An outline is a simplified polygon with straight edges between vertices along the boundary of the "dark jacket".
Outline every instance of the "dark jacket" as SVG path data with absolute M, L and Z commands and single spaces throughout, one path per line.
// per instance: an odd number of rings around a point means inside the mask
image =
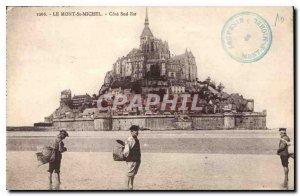
M 62 159 L 62 154 L 65 150 L 64 144 L 61 138 L 59 137 L 57 137 L 54 142 L 53 145 L 54 150 L 55 154 L 55 159 Z
M 277 151 L 277 154 L 281 156 L 289 156 L 288 147 L 287 142 L 290 142 L 290 138 L 286 135 L 282 136 L 280 141 L 279 143 L 279 147 Z
M 138 138 L 129 137 L 126 141 L 124 152 L 125 160 L 128 162 L 140 162 L 141 160 L 141 156 L 140 143 L 138 139 Z

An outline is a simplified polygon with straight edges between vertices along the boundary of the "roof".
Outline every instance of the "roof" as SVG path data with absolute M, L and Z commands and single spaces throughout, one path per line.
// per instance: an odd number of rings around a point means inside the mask
M 134 48 L 127 54 L 127 57 L 136 56 L 138 54 L 142 54 L 142 51 L 138 49 Z
M 169 63 L 175 63 L 179 62 L 180 63 L 184 63 L 185 59 L 185 54 L 180 54 L 182 55 L 176 55 L 170 58 L 172 59 L 168 60 L 171 62 Z
M 194 57 L 193 53 L 191 51 L 187 51 L 187 48 L 185 54 L 189 57 Z
M 83 98 L 88 97 L 92 97 L 88 94 L 84 94 L 86 95 L 74 95 L 72 99 Z
M 67 90 L 64 90 L 60 93 L 63 94 L 71 94 L 71 90 L 69 89 L 65 89 Z
M 141 37 L 147 36 L 151 37 L 149 36 L 153 37 L 153 35 L 148 25 L 145 25 L 145 26 L 141 35 Z
M 185 54 L 179 54 L 181 55 L 176 55 L 171 58 L 173 60 L 177 60 L 184 59 L 185 58 Z

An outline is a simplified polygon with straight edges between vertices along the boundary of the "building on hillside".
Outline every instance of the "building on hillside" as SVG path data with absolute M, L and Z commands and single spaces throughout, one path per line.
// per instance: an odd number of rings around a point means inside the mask
M 195 58 L 191 51 L 186 50 L 182 55 L 176 55 L 171 57 L 168 42 L 157 38 L 154 36 L 149 26 L 148 13 L 146 9 L 146 15 L 144 24 L 144 28 L 140 36 L 140 43 L 139 48 L 134 48 L 125 56 L 119 57 L 113 65 L 113 70 L 106 75 L 104 84 L 112 83 L 115 81 L 124 81 L 124 80 L 132 82 L 146 79 L 149 80 L 156 80 L 181 81 L 192 82 L 197 80 L 197 67 L 196 63 Z
M 88 94 L 84 94 L 86 95 L 74 95 L 72 98 L 72 105 L 73 109 L 77 109 L 82 106 L 84 105 L 88 106 L 92 104 L 93 102 L 92 97 Z

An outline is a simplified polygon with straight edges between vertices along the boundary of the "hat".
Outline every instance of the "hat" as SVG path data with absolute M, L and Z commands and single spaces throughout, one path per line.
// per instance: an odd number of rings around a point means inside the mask
M 286 131 L 286 128 L 279 128 L 279 131 Z
M 61 129 L 59 135 L 62 135 L 66 137 L 69 137 L 68 133 L 66 132 L 68 131 L 62 130 Z
M 132 131 L 138 131 L 140 129 L 139 126 L 135 125 L 133 125 L 129 128 L 131 132 Z

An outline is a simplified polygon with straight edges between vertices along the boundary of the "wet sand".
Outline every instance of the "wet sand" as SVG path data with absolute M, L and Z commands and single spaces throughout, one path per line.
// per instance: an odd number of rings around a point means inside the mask
M 140 170 L 135 180 L 135 189 L 140 190 L 246 190 L 278 190 L 285 189 L 283 186 L 283 170 L 278 156 L 274 155 L 209 154 L 177 153 L 143 153 Z M 66 152 L 63 157 L 61 169 L 61 178 L 62 182 L 59 187 L 54 179 L 52 187 L 48 183 L 48 174 L 47 169 L 48 165 L 37 167 L 35 152 L 31 151 L 15 152 L 17 151 L 8 151 L 7 156 L 7 188 L 11 190 L 99 190 L 120 190 L 124 189 L 124 183 L 126 167 L 125 163 L 113 161 L 111 153 L 103 152 Z M 289 189 L 294 189 L 294 163 L 292 158 L 290 161 Z
M 141 143 L 142 152 L 173 153 L 191 153 L 214 154 L 266 154 L 275 155 L 277 150 L 279 141 L 278 131 L 272 130 L 212 130 L 208 131 L 153 131 L 142 131 L 139 136 Z M 67 138 L 64 142 L 70 152 L 111 152 L 113 143 L 115 139 L 125 140 L 129 135 L 128 131 L 110 132 L 69 132 L 70 137 Z M 46 145 L 51 143 L 57 134 L 57 132 L 7 132 L 7 151 L 35 151 L 38 146 Z

